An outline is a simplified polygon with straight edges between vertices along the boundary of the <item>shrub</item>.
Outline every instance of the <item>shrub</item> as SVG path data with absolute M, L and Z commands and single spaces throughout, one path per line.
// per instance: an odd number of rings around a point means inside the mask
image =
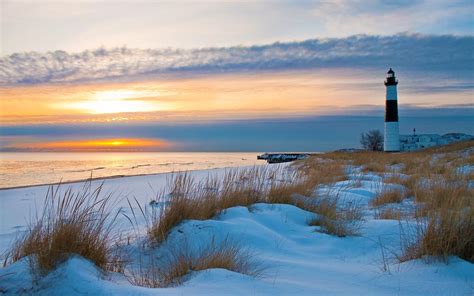
M 362 133 L 361 135 L 360 142 L 363 148 L 367 150 L 374 151 L 381 151 L 383 150 L 384 138 L 382 133 L 378 130 L 371 130 L 366 133 Z

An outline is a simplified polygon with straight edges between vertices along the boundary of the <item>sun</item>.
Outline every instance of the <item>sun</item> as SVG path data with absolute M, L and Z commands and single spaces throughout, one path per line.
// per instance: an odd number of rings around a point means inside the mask
M 123 145 L 125 143 L 122 141 L 112 141 L 110 144 L 110 145 L 117 146 Z
M 69 103 L 61 104 L 61 107 L 65 107 L 68 109 L 72 109 L 80 111 L 81 113 L 96 114 L 127 113 L 134 112 L 145 112 L 162 111 L 172 109 L 172 106 L 168 103 L 158 101 L 158 99 L 162 94 L 156 90 L 117 89 L 113 90 L 102 90 L 84 94 L 84 99 Z
M 136 99 L 139 98 L 148 97 L 150 94 L 139 91 L 131 90 L 112 90 L 110 91 L 99 91 L 94 93 L 91 100 L 89 100 L 79 103 L 81 108 L 87 112 L 93 114 L 123 113 L 128 112 L 140 112 L 155 111 L 159 109 L 154 103 Z

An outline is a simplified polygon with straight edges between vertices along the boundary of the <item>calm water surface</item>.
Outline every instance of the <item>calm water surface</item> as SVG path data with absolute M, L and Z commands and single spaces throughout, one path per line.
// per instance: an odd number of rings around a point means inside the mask
M 46 153 L 0 153 L 0 188 L 45 184 L 82 180 L 90 177 L 97 178 L 160 173 L 178 171 L 194 170 L 241 166 L 246 166 L 265 163 L 256 159 L 258 153 L 218 153 L 214 152 L 204 153 L 172 152 L 134 153 L 115 153 L 111 152 L 83 153 L 66 152 L 62 153 L 44 152 Z

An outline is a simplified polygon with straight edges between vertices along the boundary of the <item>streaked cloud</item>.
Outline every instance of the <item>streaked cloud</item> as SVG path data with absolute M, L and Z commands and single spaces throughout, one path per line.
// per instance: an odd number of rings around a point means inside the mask
M 218 47 L 237 45 L 248 45 L 269 43 L 279 40 L 284 42 L 321 37 L 345 37 L 358 34 L 391 35 L 401 32 L 416 32 L 426 34 L 448 34 L 473 35 L 472 18 L 474 11 L 473 0 L 302 0 L 206 1 L 190 0 L 158 1 L 143 0 L 139 1 L 125 0 L 96 0 L 92 1 L 48 0 L 35 1 L 13 0 L 2 0 L 0 24 L 2 28 L 2 45 L 0 49 L 0 55 L 28 51 L 52 51 L 60 49 L 74 52 L 104 46 L 110 48 L 125 45 L 141 48 L 160 48 L 165 47 L 185 48 Z
M 172 76 L 177 74 L 186 75 L 219 74 L 225 72 L 283 71 L 287 70 L 348 68 L 365 69 L 373 68 L 381 70 L 391 66 L 408 71 L 429 75 L 445 75 L 459 79 L 472 79 L 474 59 L 474 37 L 446 35 L 438 36 L 415 34 L 399 34 L 391 36 L 377 36 L 361 35 L 344 38 L 313 39 L 300 42 L 274 43 L 260 46 L 189 49 L 158 49 L 102 48 L 75 53 L 69 53 L 65 51 L 16 53 L 0 58 L 0 86 L 33 85 L 51 83 L 80 83 L 92 81 L 130 81 Z
M 313 69 L 286 71 L 250 71 L 225 74 L 223 73 L 186 78 L 180 77 L 132 82 L 117 82 L 33 85 L 10 87 L 1 89 L 0 112 L 0 124 L 6 125 L 27 124 L 40 124 L 126 122 L 131 123 L 149 121 L 173 124 L 191 121 L 195 122 L 236 119 L 274 118 L 359 112 L 358 105 L 377 105 L 381 108 L 385 101 L 385 89 L 383 82 L 387 69 L 343 69 Z M 399 103 L 433 108 L 445 105 L 458 104 L 472 104 L 472 82 L 433 76 L 423 72 L 416 74 L 396 68 L 399 79 Z
M 472 34 L 472 24 L 469 28 L 474 10 L 474 6 L 470 0 L 400 0 L 396 1 L 390 0 L 333 0 L 329 1 L 317 1 L 313 2 L 312 14 L 317 18 L 322 26 L 321 30 L 330 36 L 344 36 L 361 33 L 368 34 L 393 34 L 399 32 L 421 32 L 435 34 Z

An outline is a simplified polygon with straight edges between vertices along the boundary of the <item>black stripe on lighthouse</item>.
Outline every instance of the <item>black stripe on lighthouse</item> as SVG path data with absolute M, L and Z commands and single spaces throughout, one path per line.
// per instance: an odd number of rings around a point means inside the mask
M 398 107 L 397 100 L 386 100 L 386 107 L 385 118 L 385 122 L 398 122 Z

